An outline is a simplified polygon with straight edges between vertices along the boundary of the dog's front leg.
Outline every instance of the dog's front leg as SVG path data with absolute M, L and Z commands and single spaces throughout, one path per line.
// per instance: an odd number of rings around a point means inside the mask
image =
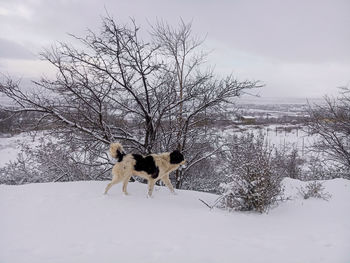
M 149 180 L 148 178 L 148 197 L 152 197 L 152 195 L 155 183 L 155 180 L 150 178 Z
M 171 193 L 176 194 L 172 184 L 171 183 L 170 179 L 169 178 L 169 173 L 167 174 L 162 178 L 161 179 L 166 186 L 168 187 L 171 192 Z
M 125 195 L 128 195 L 127 188 L 128 183 L 131 177 L 131 176 L 132 175 L 128 176 L 124 179 L 123 184 L 122 190 Z

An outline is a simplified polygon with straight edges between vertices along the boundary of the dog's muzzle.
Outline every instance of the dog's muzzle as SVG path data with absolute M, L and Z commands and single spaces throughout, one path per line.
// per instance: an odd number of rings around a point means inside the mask
M 187 168 L 187 165 L 186 164 L 182 164 L 181 166 L 180 164 L 179 170 L 181 171 L 186 168 Z

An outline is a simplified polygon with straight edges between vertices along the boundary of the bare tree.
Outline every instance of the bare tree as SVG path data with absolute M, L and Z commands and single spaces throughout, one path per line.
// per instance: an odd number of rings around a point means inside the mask
M 307 125 L 310 132 L 314 134 L 318 135 L 318 139 L 313 146 L 313 150 L 322 154 L 323 158 L 334 166 L 334 168 L 343 170 L 343 176 L 350 178 L 350 101 L 350 88 L 343 88 L 338 99 L 333 99 L 326 97 L 323 103 L 325 104 L 309 106 L 310 119 Z
M 218 148 L 215 144 L 215 138 L 214 133 L 210 133 L 207 128 L 207 122 L 215 119 L 214 113 L 222 112 L 225 106 L 232 103 L 232 98 L 240 95 L 244 90 L 254 88 L 259 86 L 259 82 L 239 82 L 231 76 L 220 80 L 215 77 L 213 71 L 205 67 L 205 63 L 207 59 L 207 53 L 199 48 L 205 40 L 191 35 L 191 23 L 186 24 L 181 20 L 179 26 L 175 28 L 159 20 L 153 30 L 152 34 L 160 48 L 160 51 L 167 62 L 167 69 L 171 75 L 174 82 L 175 91 L 178 95 L 179 106 L 174 113 L 176 120 L 171 123 L 174 125 L 171 139 L 178 149 L 189 154 L 192 158 L 188 169 L 176 171 L 176 187 L 180 188 L 184 180 L 189 175 L 190 167 L 196 163 L 209 157 L 208 152 L 215 153 Z
M 202 42 L 191 37 L 191 24 L 180 23 L 179 27 L 175 29 L 161 22 L 155 25 L 149 43 L 140 39 L 140 29 L 132 19 L 130 26 L 120 26 L 108 15 L 102 21 L 102 29 L 98 34 L 91 31 L 84 37 L 71 36 L 82 45 L 81 49 L 65 43 L 59 43 L 41 54 L 43 58 L 56 68 L 56 79 L 43 78 L 34 82 L 36 90 L 29 92 L 22 88 L 18 82 L 8 78 L 0 82 L 0 92 L 13 100 L 16 105 L 16 109 L 5 109 L 14 113 L 29 112 L 40 113 L 37 124 L 45 124 L 55 128 L 61 138 L 73 143 L 82 151 L 97 149 L 95 158 L 89 158 L 90 162 L 109 161 L 102 150 L 111 142 L 118 140 L 123 142 L 127 147 L 142 153 L 148 153 L 178 148 L 184 151 L 189 162 L 188 171 L 208 156 L 208 140 L 210 134 L 204 129 L 203 120 L 210 118 L 210 114 L 223 108 L 226 104 L 246 90 L 258 87 L 258 83 L 254 81 L 239 82 L 231 76 L 223 79 L 217 78 L 212 71 L 203 70 L 204 54 L 198 50 Z M 177 188 L 181 187 L 183 174 L 177 176 Z M 83 150 L 78 145 L 86 146 Z

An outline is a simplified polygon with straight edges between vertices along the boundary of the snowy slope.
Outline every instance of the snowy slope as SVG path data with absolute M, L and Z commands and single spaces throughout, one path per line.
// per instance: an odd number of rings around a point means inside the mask
M 325 182 L 326 190 L 334 196 L 328 201 L 312 199 L 304 200 L 297 196 L 297 187 L 304 183 L 289 179 L 284 181 L 288 193 L 295 199 L 283 203 L 268 214 L 242 213 L 237 212 L 231 213 L 215 209 L 211 211 L 200 202 L 198 198 L 211 202 L 217 197 L 214 195 L 190 191 L 178 191 L 178 195 L 171 195 L 166 188 L 157 187 L 152 199 L 146 198 L 146 185 L 135 183 L 129 183 L 130 196 L 122 196 L 120 185 L 114 186 L 106 196 L 102 195 L 106 182 L 86 182 L 35 184 L 16 186 L 0 185 L 0 263 L 42 263 L 133 262 L 158 262 L 162 263 L 177 262 L 227 262 L 308 263 L 313 262 L 350 263 L 350 181 L 339 179 Z

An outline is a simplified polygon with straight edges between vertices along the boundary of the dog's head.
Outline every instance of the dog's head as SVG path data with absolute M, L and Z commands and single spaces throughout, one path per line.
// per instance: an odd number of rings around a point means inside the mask
M 185 164 L 186 160 L 184 158 L 183 154 L 178 150 L 174 150 L 174 151 L 170 153 L 170 163 L 173 164 L 177 164 L 181 165 Z

